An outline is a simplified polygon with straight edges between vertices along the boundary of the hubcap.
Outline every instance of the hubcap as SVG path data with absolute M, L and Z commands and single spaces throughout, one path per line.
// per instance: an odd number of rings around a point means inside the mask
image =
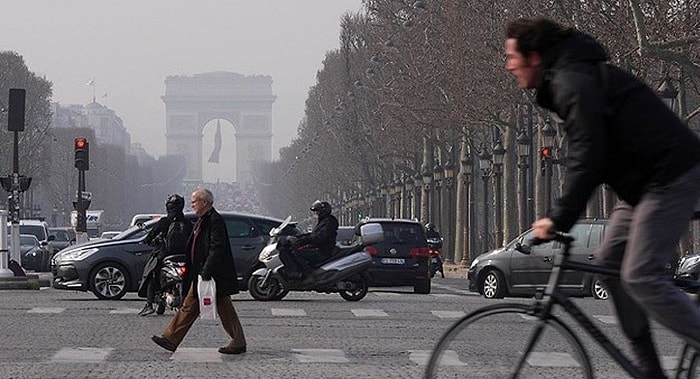
M 598 279 L 594 283 L 594 292 L 597 298 L 605 300 L 608 298 L 608 294 L 606 289 Z
M 114 267 L 105 267 L 96 272 L 94 283 L 97 291 L 105 297 L 114 297 L 121 293 L 125 287 L 125 278 L 121 270 Z
M 492 274 L 490 274 L 485 278 L 483 288 L 484 296 L 488 298 L 491 298 L 495 296 L 497 289 L 497 281 L 496 277 Z

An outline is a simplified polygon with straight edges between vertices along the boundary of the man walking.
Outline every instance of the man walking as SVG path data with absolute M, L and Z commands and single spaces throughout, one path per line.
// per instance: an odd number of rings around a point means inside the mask
M 227 346 L 219 348 L 219 352 L 223 354 L 240 354 L 246 352 L 246 343 L 244 333 L 229 295 L 238 293 L 237 276 L 225 222 L 221 216 L 213 207 L 214 198 L 210 190 L 203 188 L 198 188 L 191 194 L 191 204 L 194 211 L 199 218 L 195 225 L 193 233 L 188 242 L 189 253 L 186 259 L 186 275 L 183 281 L 183 288 L 189 288 L 182 306 L 171 320 L 161 336 L 153 336 L 151 340 L 168 351 L 175 351 L 200 313 L 197 295 L 197 276 L 201 275 L 203 281 L 215 279 L 216 289 L 216 300 L 217 312 L 223 327 L 232 340 Z

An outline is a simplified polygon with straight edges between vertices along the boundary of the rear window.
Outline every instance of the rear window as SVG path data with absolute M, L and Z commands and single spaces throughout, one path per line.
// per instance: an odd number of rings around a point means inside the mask
M 427 244 L 422 225 L 418 224 L 404 223 L 381 223 L 384 233 L 384 242 L 394 244 L 405 244 L 422 246 Z
M 45 228 L 39 225 L 20 225 L 20 234 L 31 234 L 35 236 L 36 236 L 39 241 L 43 241 L 47 240 L 47 237 Z

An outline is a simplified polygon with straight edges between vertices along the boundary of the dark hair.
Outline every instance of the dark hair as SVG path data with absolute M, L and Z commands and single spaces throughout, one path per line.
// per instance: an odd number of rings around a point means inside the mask
M 526 56 L 535 51 L 541 53 L 545 51 L 562 40 L 570 36 L 573 32 L 572 28 L 565 27 L 551 20 L 541 17 L 535 18 L 522 18 L 511 21 L 508 25 L 506 31 L 506 38 L 512 38 L 518 41 L 517 47 L 519 52 Z

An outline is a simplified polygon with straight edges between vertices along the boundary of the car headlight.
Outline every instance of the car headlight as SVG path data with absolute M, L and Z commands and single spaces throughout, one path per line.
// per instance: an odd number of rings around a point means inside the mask
M 59 263 L 63 261 L 78 261 L 83 260 L 87 258 L 98 251 L 98 248 L 87 248 L 83 249 L 78 249 L 65 252 L 61 253 L 60 257 L 56 257 L 56 262 Z
M 476 267 L 479 263 L 479 259 L 477 258 L 473 260 L 470 265 L 470 269 L 472 269 Z

